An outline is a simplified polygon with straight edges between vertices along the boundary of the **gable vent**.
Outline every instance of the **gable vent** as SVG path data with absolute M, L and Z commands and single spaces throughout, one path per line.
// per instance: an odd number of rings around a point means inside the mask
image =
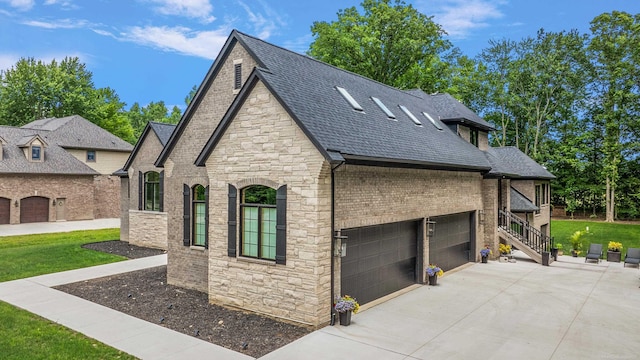
M 371 98 L 390 119 L 396 119 L 396 117 L 386 106 L 379 98 L 375 97 L 371 97 Z
M 437 121 L 427 113 L 426 112 L 422 112 L 423 115 L 439 130 L 442 131 L 443 129 Z
M 407 108 L 403 105 L 399 105 L 400 109 L 418 126 L 422 126 L 422 123 L 410 112 L 408 108 Z
M 353 98 L 345 88 L 340 87 L 336 86 L 336 90 L 340 91 L 339 92 L 347 101 L 353 108 L 354 110 L 362 112 L 364 111 L 360 104 Z

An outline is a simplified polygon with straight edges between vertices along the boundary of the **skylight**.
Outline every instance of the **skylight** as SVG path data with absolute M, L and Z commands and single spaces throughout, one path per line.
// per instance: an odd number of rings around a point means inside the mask
M 427 113 L 426 112 L 422 112 L 425 117 L 439 130 L 442 131 L 443 129 L 437 121 Z
M 415 125 L 421 126 L 423 124 L 409 111 L 408 107 L 407 109 L 404 105 L 399 105 L 400 109 L 415 123 Z
M 349 93 L 345 88 L 340 87 L 336 86 L 336 88 L 340 93 L 349 103 L 356 111 L 364 111 L 362 107 L 360 105 Z
M 381 109 L 389 118 L 393 119 L 397 118 L 396 117 L 386 106 L 379 98 L 375 97 L 371 97 L 371 98 Z

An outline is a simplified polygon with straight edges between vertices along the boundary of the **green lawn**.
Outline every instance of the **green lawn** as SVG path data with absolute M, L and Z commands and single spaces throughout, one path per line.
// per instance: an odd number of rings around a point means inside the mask
M 126 258 L 81 248 L 82 244 L 119 239 L 119 229 L 101 230 L 79 231 L 63 233 L 0 237 L 0 282 L 67 270 L 120 261 Z M 134 359 L 136 358 L 74 331 L 6 303 L 0 301 L 0 353 L 1 359 Z
M 640 248 L 640 225 L 616 222 L 617 223 L 610 223 L 590 221 L 564 220 L 552 220 L 551 225 L 551 236 L 554 237 L 556 243 L 562 243 L 565 254 L 569 253 L 571 246 L 569 242 L 569 238 L 575 231 L 584 230 L 588 227 L 588 234 L 585 235 L 582 248 L 582 254 L 583 256 L 591 243 L 601 243 L 605 252 L 609 241 L 614 241 L 621 242 L 623 246 L 622 253 L 623 259 L 626 251 L 629 247 Z
M 105 229 L 103 230 L 77 231 L 64 233 L 42 234 L 19 236 L 0 237 L 0 282 L 56 272 L 69 270 L 124 260 L 124 257 L 107 254 L 82 248 L 82 244 L 102 241 L 119 239 L 119 229 Z
M 113 348 L 107 346 L 97 341 L 30 313 L 0 301 L 0 346 L 2 359 L 135 359 L 135 357 Z

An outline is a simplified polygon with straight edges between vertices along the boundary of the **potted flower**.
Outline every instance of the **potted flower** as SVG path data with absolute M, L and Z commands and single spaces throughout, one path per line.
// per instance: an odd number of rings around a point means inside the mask
M 558 244 L 555 244 L 556 249 L 557 247 L 557 254 L 558 256 L 562 256 L 563 254 L 563 244 L 561 243 L 556 243 Z
M 607 261 L 612 262 L 620 262 L 621 258 L 621 254 L 622 246 L 621 242 L 609 241 L 608 246 L 607 257 Z
M 486 247 L 480 250 L 481 260 L 482 258 L 482 263 L 487 263 L 488 257 L 493 254 L 492 253 L 489 247 L 489 245 L 486 245 Z
M 346 326 L 350 325 L 351 319 L 351 314 L 354 314 L 358 312 L 360 308 L 360 306 L 356 299 L 348 295 L 344 295 L 336 300 L 336 302 L 334 306 L 335 310 L 339 313 L 340 325 Z
M 507 262 L 508 260 L 508 256 L 511 252 L 512 248 L 511 249 L 511 245 L 500 243 L 499 246 L 500 257 L 499 261 L 502 262 Z
M 443 275 L 444 273 L 442 269 L 436 265 L 430 264 L 425 268 L 429 281 L 429 285 L 433 285 L 433 286 L 437 285 L 437 279 L 438 277 Z

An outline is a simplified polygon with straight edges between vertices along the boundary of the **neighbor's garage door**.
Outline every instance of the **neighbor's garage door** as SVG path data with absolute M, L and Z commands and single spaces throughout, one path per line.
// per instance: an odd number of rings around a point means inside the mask
M 11 200 L 7 198 L 0 198 L 0 224 L 9 224 L 10 222 L 10 210 Z
M 419 222 L 412 221 L 387 224 L 343 230 L 341 235 L 348 236 L 346 240 L 347 245 L 346 256 L 342 257 L 341 274 L 341 292 L 355 297 L 362 304 L 366 303 L 416 283 L 416 259 Z
M 28 197 L 21 200 L 20 205 L 20 223 L 43 222 L 48 222 L 49 218 L 49 202 L 48 198 L 35 196 L 33 197 Z
M 446 271 L 470 262 L 471 240 L 474 236 L 471 230 L 472 217 L 472 213 L 461 213 L 457 214 L 430 218 L 431 221 L 435 221 L 435 229 L 434 233 L 429 240 L 429 262 L 437 265 Z

